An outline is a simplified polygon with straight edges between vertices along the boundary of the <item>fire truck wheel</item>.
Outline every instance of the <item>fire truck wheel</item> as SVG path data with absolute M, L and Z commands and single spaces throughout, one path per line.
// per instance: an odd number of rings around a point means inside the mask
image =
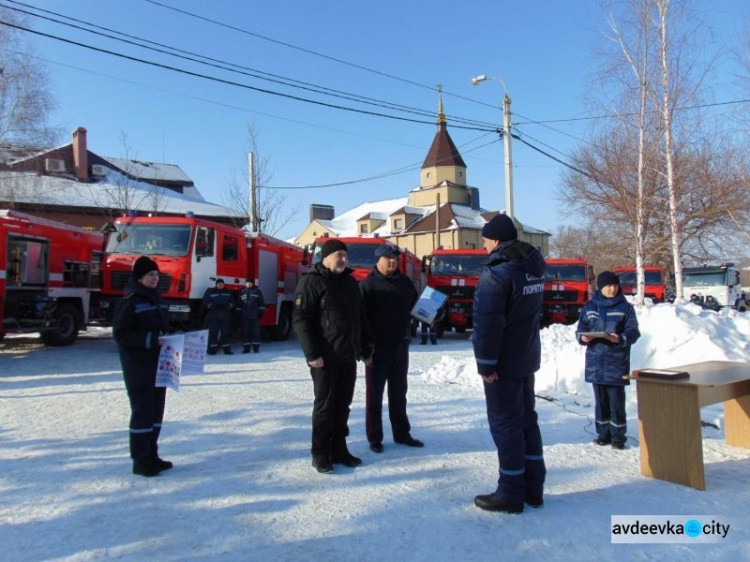
M 41 339 L 46 345 L 53 346 L 66 346 L 71 344 L 78 338 L 78 312 L 73 306 L 63 304 L 58 307 L 55 316 L 57 325 L 57 329 L 47 330 L 41 333 Z
M 278 341 L 285 341 L 289 339 L 292 329 L 292 311 L 290 306 L 283 305 L 279 315 L 278 324 L 274 329 L 272 333 L 275 340 Z

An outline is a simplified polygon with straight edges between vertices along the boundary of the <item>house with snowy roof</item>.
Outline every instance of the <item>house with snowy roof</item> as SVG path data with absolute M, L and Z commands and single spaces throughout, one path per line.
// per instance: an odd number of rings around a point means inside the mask
M 298 245 L 306 245 L 321 237 L 383 237 L 419 256 L 431 254 L 438 246 L 447 249 L 482 249 L 481 230 L 485 223 L 499 212 L 482 209 L 479 200 L 479 189 L 468 184 L 467 167 L 447 130 L 447 121 L 443 112 L 441 97 L 437 120 L 437 131 L 420 171 L 420 184 L 402 198 L 363 204 L 336 217 L 334 207 L 329 205 L 312 205 L 310 209 L 310 223 L 295 240 Z M 524 224 L 514 217 L 520 239 L 528 242 L 539 248 L 544 255 L 548 255 L 550 233 Z
M 4 145 L 0 146 L 0 209 L 11 209 L 85 228 L 99 229 L 107 222 L 123 214 L 177 216 L 192 213 L 196 216 L 231 225 L 238 216 L 232 209 L 206 201 L 190 177 L 177 165 L 101 156 L 87 149 L 87 130 L 79 126 L 72 134 L 72 142 L 56 148 L 39 148 Z

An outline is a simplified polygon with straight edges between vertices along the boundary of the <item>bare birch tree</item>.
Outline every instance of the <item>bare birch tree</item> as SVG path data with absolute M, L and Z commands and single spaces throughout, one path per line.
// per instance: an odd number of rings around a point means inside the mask
M 0 142 L 42 147 L 54 146 L 62 135 L 60 129 L 50 126 L 48 121 L 55 106 L 47 70 L 44 61 L 36 56 L 35 50 L 25 38 L 22 31 L 8 25 L 0 24 Z M 12 10 L 0 7 L 0 20 L 11 24 L 28 26 L 27 18 Z
M 250 223 L 250 195 L 249 191 L 250 179 L 247 152 L 252 152 L 254 156 L 253 184 L 256 189 L 256 204 L 260 229 L 273 237 L 280 229 L 300 212 L 302 206 L 298 203 L 293 204 L 288 201 L 288 195 L 283 195 L 280 191 L 268 187 L 273 177 L 273 172 L 269 155 L 262 150 L 258 131 L 254 123 L 250 123 L 247 128 L 248 142 L 248 149 L 242 160 L 243 165 L 232 172 L 222 193 L 223 203 L 235 212 L 235 224 L 240 227 Z

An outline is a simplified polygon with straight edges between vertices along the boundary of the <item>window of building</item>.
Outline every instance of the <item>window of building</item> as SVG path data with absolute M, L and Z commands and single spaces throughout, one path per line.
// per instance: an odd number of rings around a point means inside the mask
M 393 229 L 398 231 L 403 230 L 403 224 L 404 222 L 402 218 L 397 218 L 393 220 Z
M 360 231 L 359 229 L 360 234 L 367 234 L 369 233 L 369 229 L 367 224 L 361 224 L 360 227 Z

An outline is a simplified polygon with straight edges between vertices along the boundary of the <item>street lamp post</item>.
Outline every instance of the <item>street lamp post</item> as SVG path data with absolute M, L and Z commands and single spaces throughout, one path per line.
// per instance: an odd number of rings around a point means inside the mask
M 511 124 L 510 126 L 511 114 L 510 107 L 511 101 L 504 81 L 500 78 L 483 75 L 479 75 L 471 79 L 471 83 L 475 86 L 484 81 L 492 81 L 500 83 L 503 87 L 505 94 L 503 102 L 503 125 L 504 151 L 505 187 L 506 213 L 510 218 L 514 219 L 513 196 L 513 182 L 512 159 L 511 134 Z

